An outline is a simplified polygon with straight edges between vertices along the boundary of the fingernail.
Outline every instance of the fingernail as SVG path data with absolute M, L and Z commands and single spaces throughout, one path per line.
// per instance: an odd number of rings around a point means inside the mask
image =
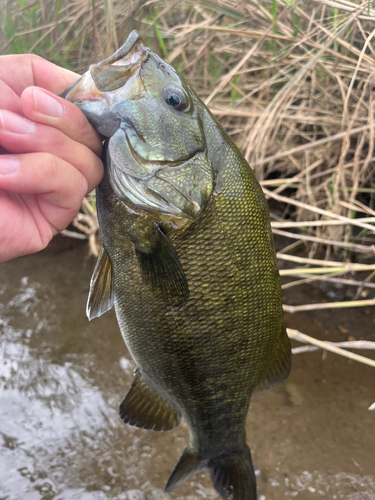
M 18 134 L 29 134 L 34 132 L 36 128 L 35 124 L 31 121 L 11 112 L 0 112 L 0 128 L 6 132 Z
M 34 97 L 34 110 L 39 113 L 48 116 L 57 118 L 62 116 L 64 109 L 61 103 L 52 97 L 48 94 L 38 89 L 34 89 L 33 93 Z
M 6 176 L 14 173 L 18 171 L 20 166 L 18 159 L 10 157 L 11 158 L 1 158 L 0 156 L 0 175 Z

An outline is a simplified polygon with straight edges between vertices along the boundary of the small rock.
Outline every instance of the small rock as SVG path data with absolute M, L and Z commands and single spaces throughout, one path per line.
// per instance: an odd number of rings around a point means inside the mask
M 124 370 L 122 371 L 127 372 L 132 371 L 133 367 L 133 365 L 131 361 L 124 357 L 121 357 L 119 361 L 120 367 Z
M 145 500 L 145 494 L 140 490 L 129 490 L 126 492 L 126 496 L 127 500 Z
M 349 333 L 349 330 L 340 325 L 337 325 L 337 327 L 341 334 L 346 335 Z
M 299 406 L 303 405 L 304 400 L 302 394 L 299 389 L 294 383 L 288 382 L 284 386 L 289 398 L 290 402 L 293 406 Z
M 103 492 L 99 491 L 88 492 L 81 488 L 82 489 L 66 489 L 63 493 L 58 495 L 54 500 L 108 500 L 106 495 Z
M 170 500 L 170 496 L 162 490 L 160 489 L 155 489 L 149 493 L 147 493 L 146 499 L 149 500 Z

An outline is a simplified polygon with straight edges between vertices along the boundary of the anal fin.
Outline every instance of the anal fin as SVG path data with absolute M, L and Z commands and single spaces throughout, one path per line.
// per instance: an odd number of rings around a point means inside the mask
M 172 429 L 180 423 L 182 417 L 178 410 L 173 408 L 158 394 L 146 384 L 140 372 L 138 372 L 129 392 L 120 406 L 120 415 L 124 422 L 137 427 L 159 431 L 164 431 Z
M 100 316 L 112 308 L 114 303 L 114 294 L 112 270 L 111 262 L 107 253 L 103 245 L 101 250 L 91 279 L 88 300 L 86 309 L 86 313 L 89 320 L 93 319 Z

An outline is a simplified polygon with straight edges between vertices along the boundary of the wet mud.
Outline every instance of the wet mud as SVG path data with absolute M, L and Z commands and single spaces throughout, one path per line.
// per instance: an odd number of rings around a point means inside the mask
M 172 431 L 161 433 L 137 429 L 123 424 L 118 415 L 118 406 L 132 383 L 134 366 L 119 331 L 113 311 L 91 322 L 86 319 L 85 307 L 94 259 L 86 260 L 87 246 L 58 237 L 45 252 L 0 264 L 0 500 L 179 500 L 218 499 L 207 474 L 198 474 L 167 495 L 163 488 L 187 441 L 188 433 L 184 424 Z M 375 400 L 375 369 L 329 354 L 315 352 L 294 356 L 291 376 L 283 385 L 253 397 L 247 423 L 247 434 L 256 470 L 260 500 L 318 499 L 375 500 L 375 411 L 367 410 Z M 325 340 L 345 340 L 338 330 L 338 325 L 359 338 L 375 339 L 375 309 L 312 312 L 285 316 L 288 326 Z M 334 293 L 305 287 L 303 293 L 299 287 L 285 294 L 286 303 L 305 303 L 311 300 L 310 294 Z

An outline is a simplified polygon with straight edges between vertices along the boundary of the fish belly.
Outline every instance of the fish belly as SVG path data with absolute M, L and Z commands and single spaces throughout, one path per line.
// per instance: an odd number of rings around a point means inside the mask
M 111 240 L 111 231 L 103 235 L 113 266 L 117 317 L 123 337 L 137 365 L 162 396 L 180 411 L 193 431 L 193 438 L 203 454 L 216 452 L 215 447 L 223 453 L 223 442 L 226 448 L 237 448 L 244 443 L 244 426 L 251 394 L 265 369 L 274 347 L 274 340 L 281 328 L 281 318 L 277 296 L 277 284 L 268 264 L 262 270 L 262 263 L 258 262 L 256 270 L 245 254 L 241 256 L 226 232 L 216 201 L 205 216 L 186 231 L 171 238 L 185 272 L 189 286 L 189 299 L 183 304 L 169 304 L 142 282 L 133 244 L 124 236 L 114 244 Z M 238 243 L 240 250 L 244 244 L 248 253 L 254 257 L 250 241 Z

